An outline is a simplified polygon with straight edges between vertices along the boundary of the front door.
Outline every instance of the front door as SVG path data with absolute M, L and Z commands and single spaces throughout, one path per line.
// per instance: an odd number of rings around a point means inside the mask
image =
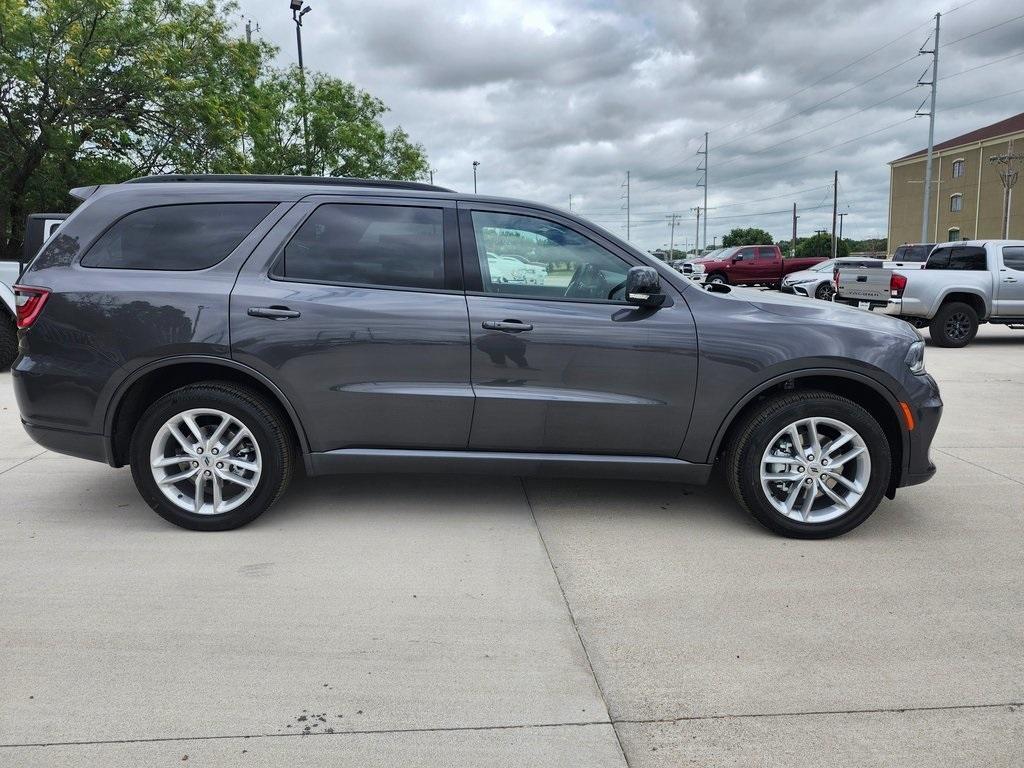
M 627 270 L 640 262 L 625 250 L 596 233 L 557 216 L 514 207 L 459 204 L 472 348 L 472 381 L 477 400 L 470 441 L 472 449 L 593 454 L 675 456 L 685 435 L 693 403 L 697 363 L 696 334 L 691 312 L 677 293 L 666 307 L 656 310 L 636 308 L 622 301 Z
M 755 282 L 758 277 L 758 268 L 756 264 L 758 248 L 754 247 L 743 247 L 736 253 L 732 257 L 734 261 L 729 274 L 729 281 L 735 284 L 742 284 Z
M 465 449 L 474 405 L 469 378 L 469 339 L 465 299 L 462 290 L 454 203 L 390 198 L 325 197 L 296 205 L 244 265 L 231 296 L 232 357 L 262 372 L 285 392 L 301 418 L 314 452 L 353 447 Z
M 996 299 L 994 307 L 994 314 L 999 317 L 1005 317 L 1024 318 L 1024 246 L 1004 246 L 996 250 L 1001 251 L 999 269 L 997 273 L 995 287 Z

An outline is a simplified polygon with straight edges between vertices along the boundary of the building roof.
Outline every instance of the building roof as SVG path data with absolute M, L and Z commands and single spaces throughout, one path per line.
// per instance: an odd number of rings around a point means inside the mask
M 935 145 L 934 150 L 939 151 L 1015 133 L 1024 132 L 1024 112 L 1006 119 L 961 135 Z M 927 154 L 927 148 L 915 152 L 896 159 L 892 163 L 899 162 Z

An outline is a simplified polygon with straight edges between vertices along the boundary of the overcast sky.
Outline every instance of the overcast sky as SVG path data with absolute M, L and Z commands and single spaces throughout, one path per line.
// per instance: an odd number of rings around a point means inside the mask
M 779 239 L 791 233 L 791 204 L 799 204 L 801 236 L 831 226 L 831 172 L 839 170 L 839 211 L 848 211 L 843 234 L 854 237 L 885 236 L 890 160 L 927 145 L 928 119 L 912 117 L 928 91 L 915 85 L 929 61 L 916 53 L 934 26 L 933 12 L 942 11 L 936 142 L 1024 111 L 1024 6 L 1004 0 L 946 0 L 935 9 L 919 0 L 726 0 L 674 2 L 456 0 L 311 0 L 303 37 L 305 66 L 348 79 L 389 104 L 388 126 L 399 125 L 426 148 L 439 185 L 472 191 L 472 160 L 478 160 L 480 193 L 523 197 L 567 208 L 570 193 L 575 210 L 625 237 L 624 180 L 631 171 L 632 241 L 648 250 L 669 242 L 668 213 L 682 213 L 676 243 L 693 243 L 695 223 L 692 207 L 702 202 L 696 167 L 705 129 L 711 132 L 708 241 L 736 226 L 762 226 Z M 279 46 L 283 65 L 295 61 L 295 38 L 287 0 L 241 0 L 242 12 L 260 25 L 260 35 Z

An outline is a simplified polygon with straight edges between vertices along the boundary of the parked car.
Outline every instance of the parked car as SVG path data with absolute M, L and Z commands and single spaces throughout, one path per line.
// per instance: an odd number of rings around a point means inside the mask
M 780 287 L 782 278 L 790 273 L 807 269 L 826 260 L 822 258 L 794 258 L 784 259 L 778 246 L 748 246 L 729 248 L 710 256 L 694 260 L 693 265 L 694 272 L 703 276 L 703 281 L 709 283 L 723 283 L 733 285 L 760 285 L 776 288 Z
M 899 317 L 921 328 L 928 326 L 932 341 L 942 347 L 964 347 L 975 337 L 980 323 L 997 323 L 1014 327 L 1024 325 L 1024 241 L 1012 240 L 980 241 L 943 242 L 932 249 L 923 270 L 880 272 L 840 269 L 837 278 L 837 301 L 875 312 Z
M 807 269 L 791 273 L 783 278 L 781 286 L 782 292 L 829 301 L 833 299 L 835 292 L 834 271 L 842 267 L 874 268 L 881 267 L 883 263 L 881 259 L 869 259 L 849 257 L 842 257 L 821 262 Z
M 8 370 L 16 357 L 18 350 L 16 297 L 13 288 L 16 283 L 25 263 L 38 251 L 44 241 L 52 235 L 67 216 L 61 213 L 30 214 L 27 218 L 22 261 L 0 259 L 0 371 Z
M 899 488 L 928 480 L 936 471 L 927 454 L 943 408 L 936 384 L 924 371 L 922 339 L 908 324 L 879 315 L 851 323 L 854 309 L 717 285 L 713 294 L 601 228 L 551 207 L 515 200 L 468 195 L 417 183 L 282 177 L 174 176 L 72 191 L 84 201 L 28 267 L 18 288 L 22 351 L 12 371 L 24 427 L 40 446 L 118 467 L 128 464 L 142 497 L 161 517 L 186 528 L 221 531 L 250 522 L 281 497 L 299 461 L 309 475 L 404 471 L 614 477 L 706 483 L 717 461 L 738 503 L 776 533 L 816 539 L 851 531 Z M 488 271 L 486 243 L 511 234 L 542 243 L 552 262 L 578 265 L 566 285 L 500 283 Z
M 495 282 L 506 283 L 518 283 L 530 285 L 543 285 L 548 274 L 545 268 L 526 262 L 523 258 L 512 255 L 498 254 L 487 252 L 487 266 L 490 276 Z

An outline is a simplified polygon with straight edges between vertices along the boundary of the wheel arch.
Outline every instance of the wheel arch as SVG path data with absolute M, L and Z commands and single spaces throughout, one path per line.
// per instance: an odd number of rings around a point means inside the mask
M 142 367 L 127 378 L 118 386 L 109 402 L 104 419 L 104 431 L 108 464 L 117 467 L 124 466 L 127 462 L 132 426 L 152 402 L 168 392 L 191 383 L 212 380 L 227 381 L 249 387 L 265 396 L 280 408 L 302 453 L 309 454 L 308 439 L 298 414 L 283 392 L 271 381 L 256 370 L 230 359 L 207 356 L 182 356 L 162 360 Z
M 909 436 L 900 419 L 901 410 L 898 398 L 881 383 L 865 375 L 839 369 L 810 369 L 777 375 L 752 390 L 732 408 L 716 434 L 709 457 L 713 459 L 719 457 L 745 416 L 766 397 L 788 391 L 819 389 L 846 397 L 869 411 L 878 421 L 889 440 L 892 452 L 893 468 L 888 494 L 892 496 L 902 476 L 909 453 Z
M 980 322 L 987 320 L 989 312 L 984 296 L 978 292 L 962 290 L 952 291 L 943 295 L 936 310 L 936 314 L 947 304 L 955 302 L 962 302 L 973 308 L 977 315 Z

